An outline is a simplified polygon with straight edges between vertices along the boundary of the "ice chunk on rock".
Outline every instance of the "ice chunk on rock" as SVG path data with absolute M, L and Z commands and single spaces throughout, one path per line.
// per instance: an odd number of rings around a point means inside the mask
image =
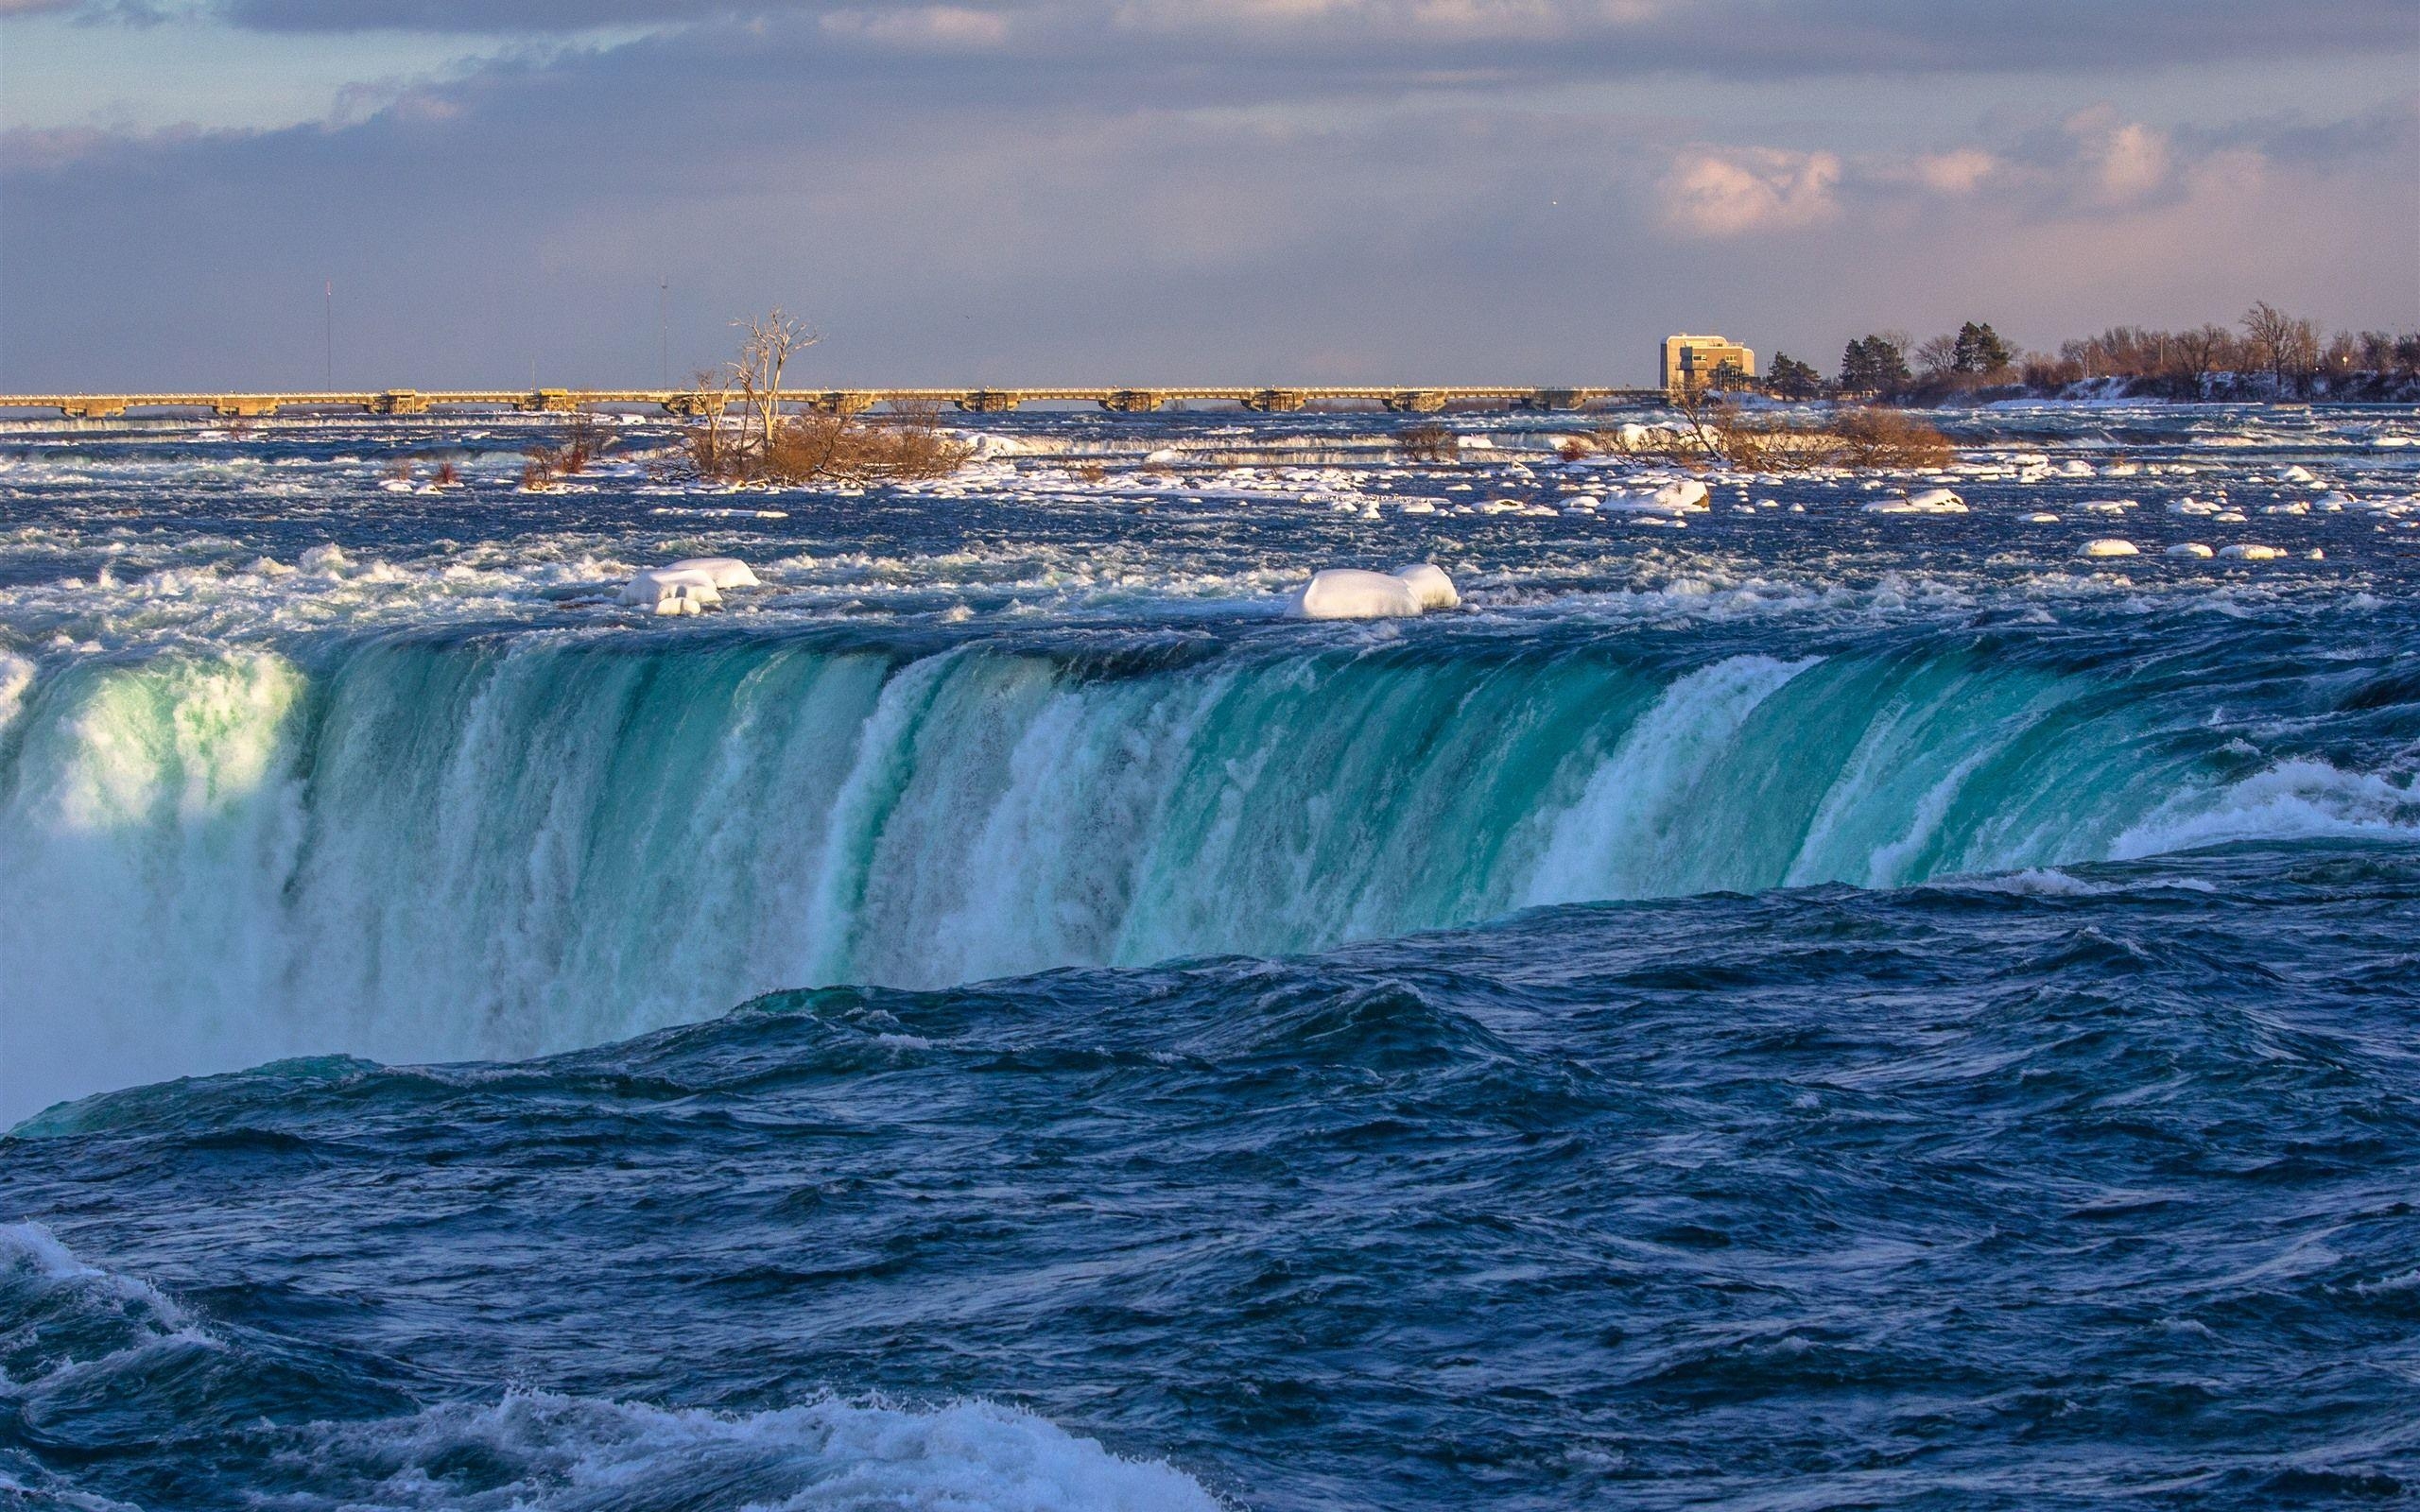
M 625 605 L 648 609 L 661 614 L 695 613 L 707 607 L 720 605 L 720 593 L 711 573 L 692 568 L 664 568 L 642 569 L 622 590 L 619 600 Z M 666 608 L 667 603 L 687 607 Z
M 1353 569 L 1325 569 L 1315 574 L 1308 583 L 1289 596 L 1286 611 L 1292 617 L 1311 619 L 1360 619 L 1416 616 L 1427 609 L 1455 607 L 1460 599 L 1445 573 L 1425 562 L 1390 574 Z
M 1392 575 L 1409 586 L 1421 610 L 1456 608 L 1460 602 L 1459 594 L 1447 575 L 1434 564 L 1423 562 L 1400 567 Z
M 1664 485 L 1652 497 L 1653 507 L 1668 512 L 1708 509 L 1707 499 L 1708 491 L 1704 484 L 1696 480 L 1683 480 Z
M 2199 542 L 2181 542 L 2169 546 L 2166 550 L 2166 555 L 2172 557 L 2201 558 L 2210 558 L 2213 555 L 2212 547 Z
M 2089 558 L 2116 558 L 2138 555 L 2138 547 L 2132 541 L 2117 538 L 2100 538 L 2086 541 L 2080 549 L 2080 555 Z
M 2221 558 L 2243 560 L 2270 560 L 2281 558 L 2286 554 L 2282 549 L 2263 544 L 2250 543 L 2234 543 L 2222 547 L 2218 554 Z
M 1959 495 L 1946 488 L 1933 488 L 1910 496 L 1879 500 L 1867 504 L 1864 507 L 1867 512 L 1893 514 L 1965 514 L 1969 508 Z
M 735 558 L 713 557 L 677 560 L 658 571 L 677 573 L 694 572 L 705 574 L 716 590 L 760 586 L 759 580 L 746 563 Z

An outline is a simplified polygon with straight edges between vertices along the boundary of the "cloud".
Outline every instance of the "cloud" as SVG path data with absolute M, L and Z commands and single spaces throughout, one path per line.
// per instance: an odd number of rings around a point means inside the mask
M 1916 157 L 1911 165 L 1914 180 L 1936 194 L 1962 195 L 1972 193 L 2001 169 L 2000 160 L 1991 151 L 1970 146 Z
M 830 337 L 813 355 L 815 382 L 1413 380 L 1648 381 L 1653 341 L 1672 329 L 1720 329 L 1767 348 L 1823 352 L 1877 325 L 1932 330 L 1980 318 L 2034 345 L 2115 320 L 2221 318 L 2258 297 L 2344 325 L 2410 324 L 2419 278 L 2411 110 L 2347 107 L 2342 118 L 2174 120 L 2111 81 L 2027 83 L 2035 112 L 2017 125 L 1963 116 L 1951 92 L 1850 84 L 1823 98 L 1860 102 L 1853 124 L 1784 89 L 1703 90 L 1683 78 L 1596 91 L 1592 70 L 1646 70 L 1591 42 L 1628 27 L 1651 58 L 1694 18 L 1746 12 L 1693 4 L 1552 9 L 1580 41 L 1352 41 L 1411 16 L 1409 0 L 1273 0 L 1201 7 L 1212 33 L 1115 34 L 1092 0 L 890 7 L 857 4 L 681 11 L 681 24 L 599 46 L 523 47 L 465 73 L 357 94 L 344 115 L 293 129 L 126 136 L 88 130 L 0 140 L 0 258 L 8 319 L 0 388 L 316 384 L 322 279 L 338 286 L 338 379 L 370 387 L 634 381 L 654 376 L 657 281 L 671 280 L 675 373 L 726 355 L 731 316 L 779 301 L 811 314 Z M 1886 54 L 1910 37 L 1892 0 L 1849 26 Z M 1547 11 L 1462 8 L 1453 26 L 1532 26 Z M 1839 6 L 1807 0 L 1774 21 L 1782 34 Z M 2077 113 L 2097 94 L 2128 108 Z
M 820 25 L 826 34 L 889 47 L 935 47 L 948 49 L 991 49 L 1002 46 L 1009 41 L 1011 23 L 1003 14 L 950 5 L 936 5 L 834 11 L 821 16 Z
M 2072 114 L 2064 125 L 2086 178 L 2088 196 L 2102 205 L 2124 206 L 2144 200 L 2169 184 L 2171 164 L 2168 136 L 2141 122 L 2120 120 L 2113 107 L 2103 104 Z
M 988 0 L 970 7 L 1017 30 L 1084 54 L 1151 37 L 1180 37 L 1216 56 L 1280 64 L 1315 60 L 1335 75 L 1512 69 L 1530 77 L 1633 77 L 1677 70 L 1703 76 L 1768 79 L 1847 75 L 1970 75 L 2049 68 L 2101 73 L 2219 60 L 2264 60 L 2411 52 L 2416 40 L 2406 0 L 2299 0 L 2290 25 L 2279 25 L 2273 0 L 2197 0 L 2189 25 L 2179 25 L 2172 0 L 2030 0 L 2026 5 L 1955 5 L 1933 0 Z M 632 26 L 668 30 L 739 23 L 814 26 L 838 11 L 883 12 L 892 7 L 834 0 L 190 0 L 237 27 L 279 31 L 530 34 Z M 83 9 L 98 17 L 125 0 L 84 0 Z
M 1686 236 L 1726 238 L 1753 232 L 1806 226 L 1836 215 L 1839 208 L 1834 197 L 1843 170 L 1840 157 L 1828 151 L 1799 152 L 1769 147 L 1696 147 L 1684 152 L 1659 182 L 1657 198 L 1665 226 Z

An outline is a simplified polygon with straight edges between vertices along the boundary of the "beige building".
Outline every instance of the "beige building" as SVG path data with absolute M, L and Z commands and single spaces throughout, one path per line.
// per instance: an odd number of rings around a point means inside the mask
M 1754 351 L 1721 336 L 1677 334 L 1668 337 L 1661 347 L 1660 382 L 1665 390 L 1726 386 L 1720 376 L 1725 369 L 1732 369 L 1736 378 L 1745 379 L 1756 376 L 1755 356 Z

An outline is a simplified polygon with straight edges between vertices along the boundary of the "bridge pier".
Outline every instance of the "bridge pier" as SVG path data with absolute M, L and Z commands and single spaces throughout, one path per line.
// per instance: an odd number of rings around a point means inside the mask
M 1278 413 L 1298 411 L 1305 407 L 1308 402 L 1307 396 L 1299 391 L 1288 389 L 1270 388 L 1261 390 L 1240 401 L 1246 409 L 1258 413 Z
M 126 415 L 125 404 L 106 401 L 89 401 L 64 403 L 59 407 L 65 418 L 85 419 L 116 418 Z
M 372 396 L 363 407 L 371 414 L 391 416 L 427 413 L 429 406 L 428 401 L 413 390 L 387 390 Z
M 984 414 L 1005 413 L 1015 409 L 1019 402 L 1018 396 L 1011 392 L 985 389 L 967 392 L 955 401 L 955 407 L 963 412 Z
M 272 399 L 232 396 L 216 401 L 211 407 L 215 415 L 221 418 L 259 418 L 276 415 L 280 406 L 279 403 Z
M 516 399 L 514 408 L 525 413 L 565 413 L 576 412 L 581 407 L 580 401 L 567 389 L 542 388 Z
M 1517 408 L 1533 411 L 1577 410 L 1596 396 L 1591 390 L 1577 388 L 1541 388 L 1515 402 Z
M 1119 389 L 1109 394 L 1098 401 L 1103 409 L 1114 413 L 1135 414 L 1150 413 L 1158 409 L 1167 396 L 1154 391 L 1134 389 Z
M 880 396 L 873 392 L 857 390 L 831 390 L 818 394 L 808 402 L 808 407 L 817 414 L 829 416 L 849 417 L 864 413 L 874 407 Z
M 1415 389 L 1396 391 L 1382 397 L 1381 404 L 1389 412 L 1428 414 L 1441 412 L 1446 407 L 1447 396 L 1443 390 Z
M 660 407 L 666 414 L 681 418 L 698 418 L 710 413 L 711 407 L 705 395 L 698 392 L 683 392 L 666 395 L 660 402 Z

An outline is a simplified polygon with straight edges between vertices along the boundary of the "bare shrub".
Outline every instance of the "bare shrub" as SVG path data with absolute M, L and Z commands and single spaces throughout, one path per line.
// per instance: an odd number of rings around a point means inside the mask
M 393 481 L 409 482 L 413 479 L 415 471 L 413 461 L 407 457 L 398 456 L 389 461 L 384 470 L 386 477 Z
M 520 476 L 519 487 L 524 491 L 547 491 L 558 485 L 558 475 L 550 464 L 538 456 L 533 455 L 525 464 Z
M 812 415 L 778 419 L 760 453 L 754 476 L 789 485 L 821 482 L 865 484 L 924 480 L 952 474 L 965 463 L 973 448 L 948 435 L 932 416 L 891 416 L 872 423 L 860 423 L 842 416 Z
M 441 487 L 452 487 L 459 484 L 460 478 L 458 468 L 455 463 L 448 461 L 440 465 L 435 476 L 435 482 Z
M 1764 416 L 1751 416 L 1734 404 L 1719 406 L 1706 421 L 1713 445 L 1731 468 L 1760 472 L 1787 472 L 1839 466 L 1843 458 L 1847 446 L 1840 435 L 1807 424 Z
M 1834 418 L 1832 427 L 1842 442 L 1842 459 L 1846 465 L 1861 468 L 1929 469 L 1947 465 L 1955 457 L 1948 438 L 1935 427 L 1903 411 L 1862 406 L 1841 410 Z
M 1595 454 L 1595 449 L 1587 441 L 1576 437 L 1569 437 L 1563 439 L 1556 448 L 1558 456 L 1564 462 L 1578 462 Z
M 609 447 L 612 439 L 594 417 L 583 413 L 576 415 L 566 427 L 563 441 L 554 450 L 557 471 L 566 475 L 583 473 L 592 461 Z
M 1107 478 L 1107 469 L 1099 463 L 1084 463 L 1074 470 L 1075 476 L 1081 481 L 1090 484 L 1098 484 Z
M 1448 426 L 1434 422 L 1424 422 L 1409 426 L 1396 434 L 1396 447 L 1407 460 L 1421 463 L 1445 463 L 1459 460 L 1460 438 Z
M 1705 449 L 1693 431 L 1677 430 L 1662 425 L 1608 425 L 1599 426 L 1592 435 L 1597 450 L 1604 454 L 1657 462 L 1699 466 L 1705 461 Z
M 1946 465 L 1954 456 L 1946 436 L 1903 410 L 1873 407 L 1841 407 L 1825 421 L 1756 413 L 1729 403 L 1702 407 L 1691 396 L 1675 396 L 1685 426 L 1636 429 L 1627 437 L 1616 427 L 1599 431 L 1599 438 L 1608 451 L 1655 463 L 1703 468 L 1715 462 L 1743 472 L 1780 473 L 1836 468 L 1876 469 L 1923 469 Z

